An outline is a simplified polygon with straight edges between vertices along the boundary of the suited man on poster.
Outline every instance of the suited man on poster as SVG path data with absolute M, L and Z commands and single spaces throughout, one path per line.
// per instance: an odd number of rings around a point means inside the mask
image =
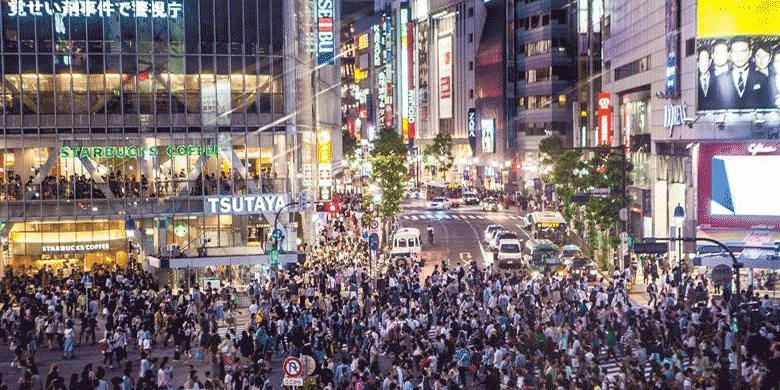
M 721 90 L 725 108 L 742 109 L 771 108 L 768 77 L 762 73 L 750 67 L 749 62 L 751 51 L 749 42 L 744 38 L 733 38 L 730 47 L 730 57 L 732 64 L 731 70 L 722 74 L 718 77 L 718 86 Z
M 718 94 L 716 90 L 717 86 L 716 80 L 711 70 L 712 60 L 710 54 L 709 48 L 705 47 L 699 49 L 697 60 L 699 79 L 698 86 L 698 98 L 697 102 L 698 106 L 698 110 L 711 110 L 724 106 L 717 103 Z

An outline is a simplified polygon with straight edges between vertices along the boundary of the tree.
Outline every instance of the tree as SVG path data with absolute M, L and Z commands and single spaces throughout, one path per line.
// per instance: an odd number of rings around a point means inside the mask
M 344 130 L 342 132 L 342 145 L 343 155 L 345 159 L 350 159 L 354 158 L 358 145 L 356 137 L 352 136 L 348 131 Z
M 373 148 L 371 152 L 372 156 L 388 156 L 392 154 L 403 157 L 407 155 L 408 151 L 407 146 L 403 144 L 402 140 L 396 131 L 391 128 L 383 128 L 379 133 L 377 137 L 373 142 Z
M 451 134 L 439 133 L 432 139 L 434 140 L 423 149 L 423 154 L 429 161 L 432 160 L 438 163 L 436 165 L 439 172 L 444 173 L 448 172 L 453 167 L 454 159 L 452 151 L 453 143 Z
M 592 197 L 585 205 L 586 217 L 597 224 L 601 230 L 605 231 L 617 227 L 621 222 L 619 218 L 619 212 L 623 207 L 623 175 L 626 175 L 626 186 L 632 185 L 631 174 L 634 165 L 627 161 L 623 164 L 622 150 L 605 148 L 596 151 L 595 155 L 588 161 L 588 182 L 589 188 L 609 188 L 611 195 L 606 197 L 598 198 Z M 612 244 L 619 244 L 619 237 L 612 235 Z
M 555 183 L 555 190 L 559 198 L 563 200 L 563 213 L 565 218 L 570 221 L 574 215 L 574 205 L 568 201 L 575 193 L 585 191 L 587 184 L 587 177 L 583 175 L 588 172 L 587 165 L 582 159 L 582 152 L 579 150 L 567 150 L 563 148 L 562 141 L 558 135 L 554 135 L 544 138 L 540 143 L 540 152 L 545 154 L 543 161 L 544 165 L 552 166 L 551 173 L 545 178 L 547 182 Z
M 372 172 L 372 177 L 380 188 L 382 195 L 382 199 L 379 210 L 384 216 L 392 217 L 400 211 L 399 206 L 404 195 L 407 170 L 406 157 L 408 150 L 397 133 L 391 128 L 383 128 L 373 143 L 373 148 L 371 152 Z
M 404 156 L 399 156 L 394 151 L 387 155 L 376 155 L 372 157 L 372 179 L 376 182 L 382 193 L 382 199 L 378 210 L 385 216 L 390 217 L 395 215 L 400 211 L 399 206 L 403 198 L 407 171 L 406 161 Z

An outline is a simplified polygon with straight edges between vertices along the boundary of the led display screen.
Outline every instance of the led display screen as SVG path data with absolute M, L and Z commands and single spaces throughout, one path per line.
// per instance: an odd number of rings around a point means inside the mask
M 703 227 L 722 228 L 749 228 L 763 225 L 767 226 L 780 224 L 780 203 L 777 199 L 777 195 L 780 191 L 780 181 L 776 180 L 776 175 L 780 170 L 780 143 L 765 143 L 706 143 L 701 145 L 699 156 L 698 182 L 699 186 L 699 222 Z

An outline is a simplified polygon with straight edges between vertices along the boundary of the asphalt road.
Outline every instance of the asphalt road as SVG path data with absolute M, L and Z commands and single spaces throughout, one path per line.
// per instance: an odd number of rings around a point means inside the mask
M 432 264 L 441 264 L 442 259 L 446 261 L 449 267 L 455 267 L 461 265 L 468 268 L 474 261 L 480 269 L 493 264 L 493 256 L 483 240 L 484 230 L 491 224 L 501 225 L 505 229 L 517 233 L 520 240 L 524 241 L 530 238 L 529 233 L 523 230 L 521 226 L 524 215 L 517 212 L 516 207 L 509 211 L 495 212 L 484 212 L 477 206 L 464 206 L 443 211 L 439 210 L 435 211 L 427 210 L 422 203 L 415 203 L 404 208 L 403 212 L 398 216 L 399 226 L 404 227 L 410 227 L 420 229 L 423 239 L 423 256 L 426 260 L 426 269 L 431 268 Z M 434 241 L 432 245 L 428 244 L 426 230 L 429 225 L 434 229 Z

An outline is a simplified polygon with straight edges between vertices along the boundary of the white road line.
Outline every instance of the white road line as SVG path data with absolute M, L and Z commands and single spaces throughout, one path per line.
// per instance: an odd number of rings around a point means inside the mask
M 401 218 L 406 220 L 410 219 L 410 216 L 406 215 L 408 216 L 402 216 Z
M 524 230 L 522 226 L 518 224 L 519 225 L 516 225 L 521 232 L 529 239 L 531 239 L 531 236 Z
M 467 216 L 471 219 L 475 219 L 477 218 L 473 215 L 469 215 Z
M 418 221 L 418 216 L 414 215 L 413 216 L 412 214 L 411 219 L 416 221 L 417 219 Z

